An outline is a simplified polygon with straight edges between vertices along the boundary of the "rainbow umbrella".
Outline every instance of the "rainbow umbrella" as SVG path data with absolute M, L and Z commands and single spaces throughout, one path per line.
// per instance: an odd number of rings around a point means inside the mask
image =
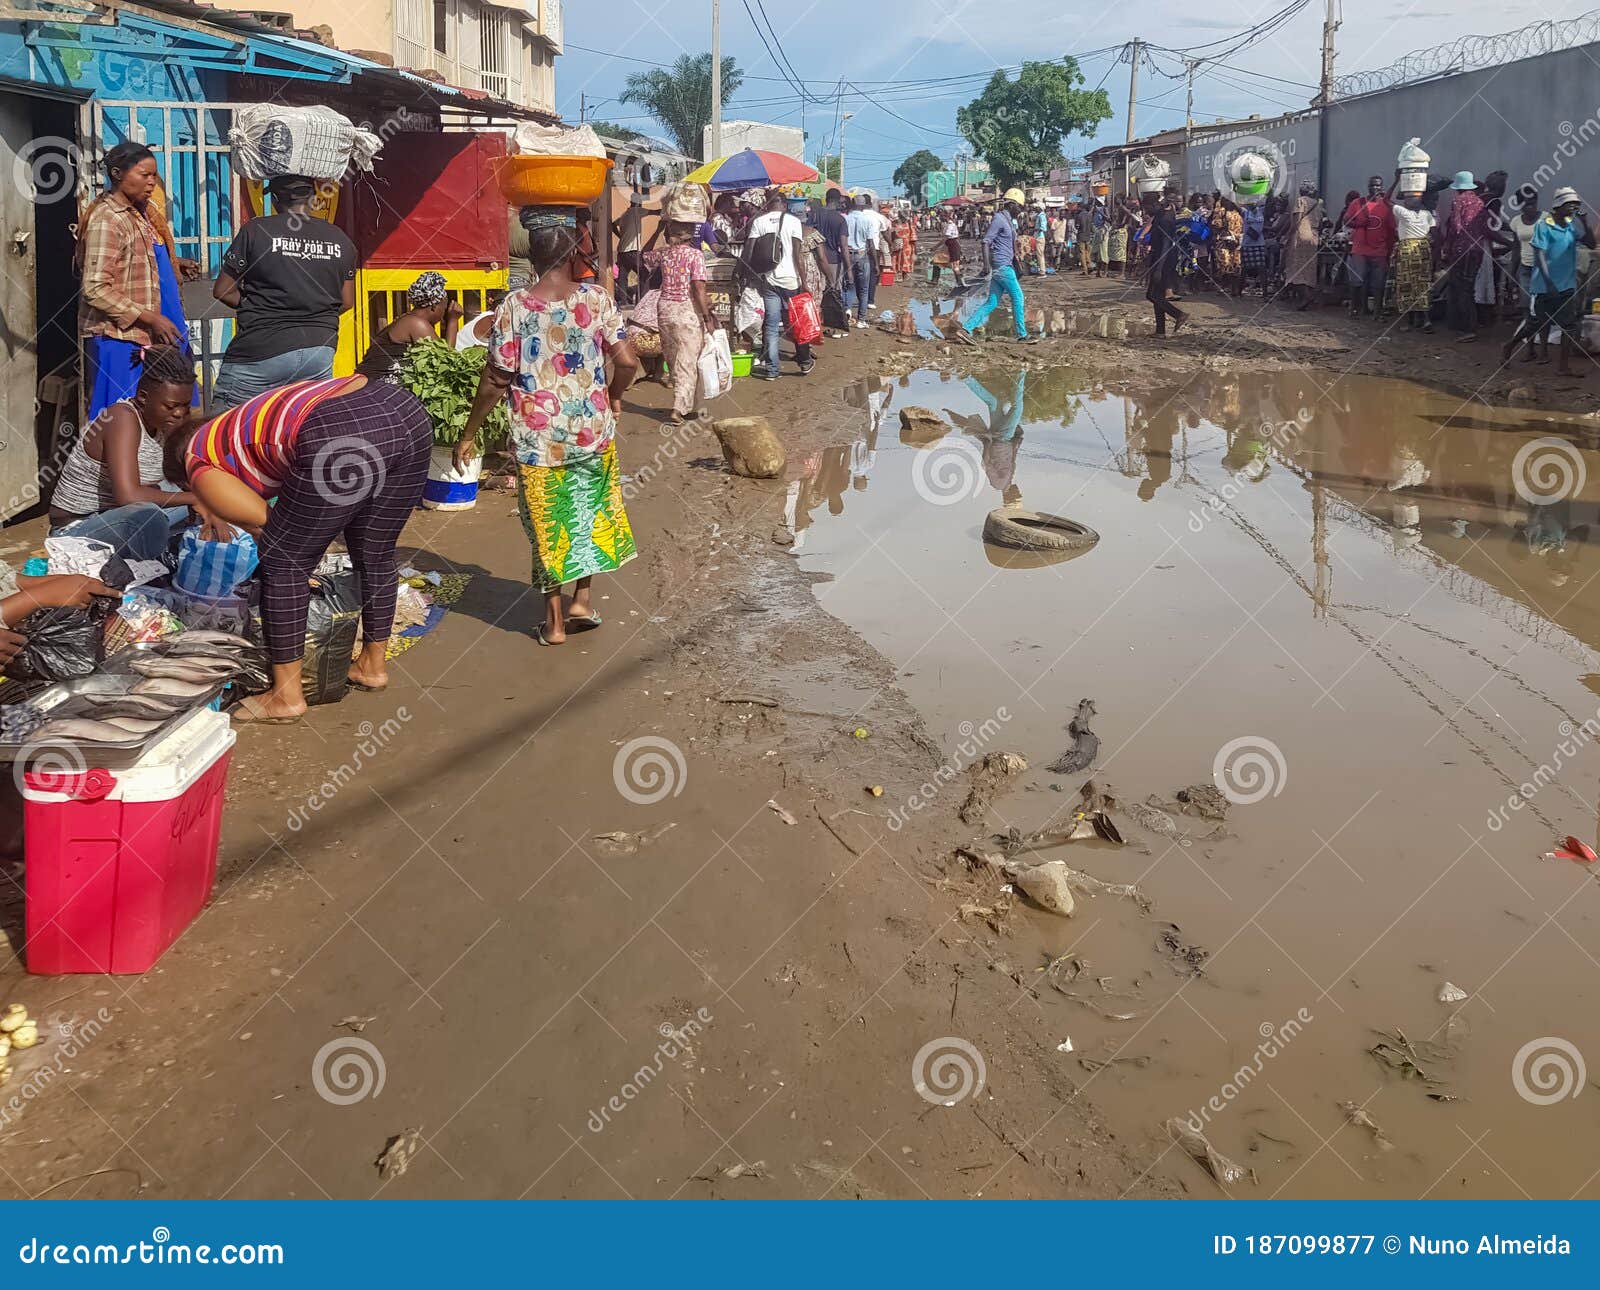
M 714 191 L 731 191 L 793 183 L 816 181 L 819 177 L 818 171 L 790 157 L 764 150 L 746 149 L 732 155 L 707 162 L 686 176 L 685 181 L 708 185 Z

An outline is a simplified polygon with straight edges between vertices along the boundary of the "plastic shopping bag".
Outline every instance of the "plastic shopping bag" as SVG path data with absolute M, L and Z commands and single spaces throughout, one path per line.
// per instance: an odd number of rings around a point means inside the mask
M 726 330 L 719 329 L 706 337 L 699 358 L 699 375 L 702 397 L 708 400 L 729 392 L 732 385 L 732 361 L 730 344 Z
M 741 292 L 734 306 L 733 317 L 735 333 L 759 335 L 764 325 L 764 306 L 761 294 L 755 288 L 746 286 Z
M 790 298 L 787 309 L 789 329 L 793 340 L 797 345 L 807 345 L 817 343 L 822 337 L 822 325 L 820 311 L 815 299 L 810 293 L 802 291 Z
M 105 627 L 121 602 L 103 597 L 94 597 L 87 608 L 71 607 L 54 607 L 37 610 L 17 623 L 14 629 L 27 638 L 27 643 L 4 669 L 8 680 L 66 681 L 94 673 L 105 658 Z
M 174 586 L 190 595 L 215 599 L 228 596 L 256 570 L 259 559 L 256 543 L 249 533 L 239 529 L 230 543 L 201 540 L 198 528 L 190 528 L 183 534 L 177 567 L 173 580 Z

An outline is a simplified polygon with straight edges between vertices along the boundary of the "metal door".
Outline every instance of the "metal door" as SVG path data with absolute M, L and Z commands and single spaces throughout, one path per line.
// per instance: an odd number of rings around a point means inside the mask
M 5 268 L 0 285 L 0 519 L 7 518 L 37 503 L 39 496 L 39 465 L 35 426 L 37 382 L 35 248 L 35 212 L 31 179 L 31 101 L 17 94 L 0 92 L 0 256 Z

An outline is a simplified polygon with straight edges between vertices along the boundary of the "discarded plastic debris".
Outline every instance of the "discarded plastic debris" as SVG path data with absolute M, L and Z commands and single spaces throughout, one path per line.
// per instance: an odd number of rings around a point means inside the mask
M 875 798 L 881 798 L 885 791 L 883 786 L 879 785 L 871 785 L 866 787 L 865 791 L 871 796 Z
M 388 1140 L 384 1149 L 375 1162 L 382 1181 L 389 1181 L 405 1173 L 412 1159 L 421 1148 L 421 1127 L 409 1127 Z
M 974 825 L 982 821 L 993 798 L 1006 782 L 1027 769 L 1028 762 L 1019 754 L 1007 752 L 993 752 L 985 755 L 970 771 L 971 787 L 957 814 L 964 824 Z
M 771 810 L 787 825 L 792 826 L 797 823 L 796 817 L 773 799 L 769 799 L 765 804 L 767 809 Z
M 1600 857 L 1595 850 L 1574 836 L 1569 836 L 1564 839 L 1563 844 L 1548 855 L 1552 858 L 1563 859 L 1584 863 L 1595 863 Z
M 1073 774 L 1089 768 L 1099 753 L 1100 741 L 1090 728 L 1090 724 L 1096 714 L 1096 707 L 1092 699 L 1084 699 L 1079 702 L 1075 715 L 1066 727 L 1074 740 L 1073 746 L 1047 768 L 1054 774 Z
M 766 1162 L 758 1160 L 754 1162 L 739 1162 L 731 1165 L 715 1167 L 710 1173 L 693 1175 L 694 1180 L 707 1182 L 721 1179 L 732 1180 L 740 1178 L 767 1178 Z
M 1234 1185 L 1246 1179 L 1247 1172 L 1244 1168 L 1216 1150 L 1202 1133 L 1197 1132 L 1182 1119 L 1175 1117 L 1166 1122 L 1166 1129 L 1175 1142 L 1211 1174 L 1215 1181 L 1224 1186 Z
M 1380 1040 L 1368 1050 L 1380 1063 L 1399 1074 L 1402 1079 L 1416 1079 L 1426 1084 L 1437 1085 L 1443 1083 L 1422 1066 L 1423 1061 L 1442 1064 L 1451 1060 L 1454 1055 L 1453 1046 L 1425 1041 L 1419 1044 L 1414 1043 L 1398 1028 L 1393 1032 L 1374 1030 Z
M 1107 1059 L 1097 1059 L 1085 1055 L 1078 1058 L 1079 1065 L 1088 1072 L 1095 1073 L 1105 1069 L 1123 1065 L 1142 1070 L 1150 1066 L 1153 1060 L 1150 1055 L 1113 1056 Z
M 1367 1111 L 1354 1102 L 1343 1101 L 1338 1104 L 1350 1124 L 1365 1129 L 1371 1134 L 1374 1145 L 1381 1151 L 1387 1152 L 1394 1149 L 1394 1144 Z
M 1068 1037 L 1056 1046 L 1056 1051 L 1060 1053 L 1070 1053 L 1074 1051 L 1074 1046 L 1070 1037 Z
M 852 733 L 854 738 L 863 740 L 868 738 L 870 734 L 869 728 L 863 727 L 856 727 Z
M 360 1033 L 371 1023 L 377 1019 L 375 1016 L 359 1016 L 353 1015 L 344 1018 L 334 1023 L 334 1028 L 346 1028 L 355 1033 Z
M 1169 959 L 1176 970 L 1196 975 L 1201 973 L 1209 955 L 1202 947 L 1184 943 L 1179 936 L 1181 929 L 1175 924 L 1167 923 L 1158 935 L 1157 948 Z
M 1439 1002 L 1445 1004 L 1456 1004 L 1464 1001 L 1469 997 L 1468 992 L 1446 980 L 1439 990 L 1437 996 Z
M 1068 875 L 1069 867 L 1062 862 L 1054 861 L 1032 866 L 1009 866 L 1007 872 L 1019 889 L 1039 905 L 1050 912 L 1069 917 L 1074 913 L 1076 905 Z
M 612 855 L 632 855 L 652 844 L 676 826 L 676 822 L 667 822 L 639 832 L 612 832 L 593 835 L 592 839 L 602 851 Z

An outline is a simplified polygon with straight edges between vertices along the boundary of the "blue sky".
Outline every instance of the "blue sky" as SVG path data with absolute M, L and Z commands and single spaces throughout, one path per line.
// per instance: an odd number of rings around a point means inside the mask
M 840 78 L 857 83 L 877 101 L 846 91 L 848 183 L 889 190 L 891 173 L 905 156 L 923 146 L 946 158 L 963 145 L 955 130 L 955 110 L 975 95 L 994 67 L 1114 46 L 1135 36 L 1174 48 L 1202 45 L 1246 28 L 1282 7 L 1288 0 L 1224 0 L 1209 7 L 1176 0 L 1150 0 L 1138 5 L 1079 4 L 1069 0 L 840 0 L 763 0 L 789 63 L 823 105 L 805 106 L 758 38 L 743 0 L 722 0 L 723 51 L 736 57 L 749 78 L 725 115 L 799 126 L 808 129 L 807 158 L 835 149 L 833 89 Z M 711 0 L 620 0 L 616 3 L 567 3 L 566 52 L 557 62 L 557 102 L 565 119 L 577 120 L 580 91 L 588 96 L 591 115 L 659 134 L 656 123 L 615 101 L 629 72 L 709 48 Z M 1418 0 L 1410 5 L 1379 0 L 1344 0 L 1336 73 L 1383 67 L 1408 52 L 1468 35 L 1502 32 L 1537 18 L 1559 20 L 1587 11 L 1595 0 L 1544 0 L 1537 11 L 1480 0 Z M 1307 105 L 1318 77 L 1323 4 L 1316 0 L 1265 40 L 1196 77 L 1196 119 L 1276 113 Z M 1140 134 L 1182 125 L 1186 87 L 1145 67 L 1140 72 L 1135 122 Z M 1075 137 L 1067 146 L 1074 154 L 1124 137 L 1129 67 L 1108 53 L 1083 60 L 1089 86 L 1104 83 L 1116 113 L 1089 143 Z M 1396 122 L 1394 146 L 1404 142 L 1404 122 Z M 1157 59 L 1176 72 L 1176 58 Z

